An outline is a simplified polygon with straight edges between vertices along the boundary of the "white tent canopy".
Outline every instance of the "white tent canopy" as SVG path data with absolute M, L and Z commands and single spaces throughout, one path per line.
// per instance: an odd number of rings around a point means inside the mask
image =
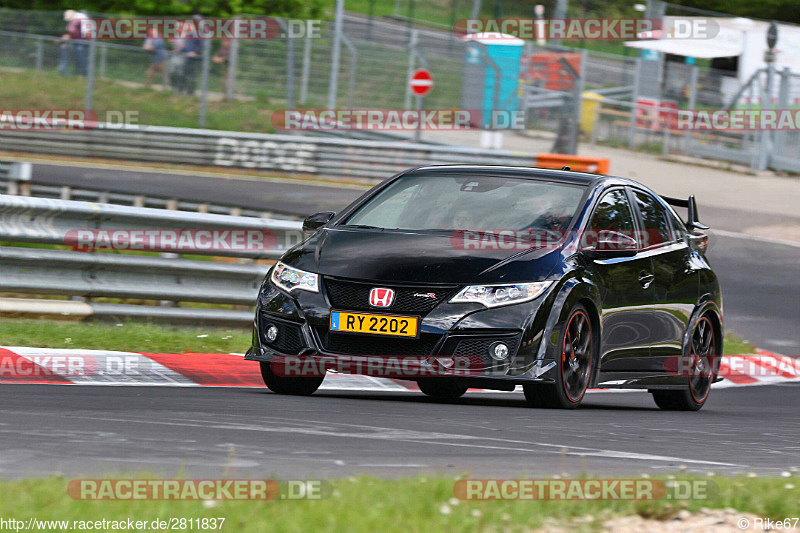
M 686 39 L 684 40 L 668 40 L 634 41 L 626 42 L 625 46 L 635 48 L 644 49 L 682 56 L 700 58 L 711 58 L 740 56 L 743 52 L 743 46 L 739 45 L 724 43 L 716 43 L 711 40 Z
M 747 19 L 739 19 L 687 17 L 680 17 L 681 22 L 694 19 L 706 21 L 712 21 L 719 27 L 719 31 L 713 38 L 665 38 L 649 40 L 629 41 L 624 44 L 629 47 L 650 50 L 688 57 L 703 58 L 731 57 L 740 56 L 744 52 L 745 32 L 753 22 Z M 666 17 L 665 22 L 668 29 L 673 29 L 676 17 Z

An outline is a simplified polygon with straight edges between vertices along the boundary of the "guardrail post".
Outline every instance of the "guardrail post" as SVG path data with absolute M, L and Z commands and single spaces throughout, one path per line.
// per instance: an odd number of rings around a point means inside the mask
M 159 300 L 159 307 L 178 307 L 178 302 L 171 300 Z M 171 252 L 161 252 L 159 255 L 160 257 L 170 259 L 175 259 L 180 257 L 179 254 Z
M 15 162 L 10 165 L 8 172 L 9 179 L 8 194 L 23 196 L 31 196 L 31 190 L 32 165 L 28 162 Z
M 71 187 L 67 186 L 62 186 L 60 192 L 60 199 L 65 200 L 70 200 L 71 198 Z

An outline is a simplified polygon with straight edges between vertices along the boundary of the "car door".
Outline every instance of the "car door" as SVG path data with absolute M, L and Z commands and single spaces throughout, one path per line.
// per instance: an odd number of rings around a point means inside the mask
M 601 370 L 606 371 L 635 371 L 647 366 L 652 341 L 651 330 L 653 318 L 654 295 L 652 281 L 651 258 L 637 251 L 634 256 L 591 260 L 589 267 L 598 287 L 602 303 L 601 320 Z M 588 226 L 590 234 L 595 236 L 601 231 L 615 231 L 633 237 L 638 234 L 635 216 L 626 188 L 618 187 L 605 192 L 595 207 Z
M 649 241 L 643 253 L 651 259 L 653 271 L 654 309 L 650 369 L 657 371 L 664 371 L 667 357 L 681 355 L 683 334 L 697 300 L 698 278 L 693 273 L 689 246 L 684 232 L 678 231 L 682 224 L 675 219 L 675 215 L 658 199 L 648 192 L 638 189 L 632 189 L 637 215 Z

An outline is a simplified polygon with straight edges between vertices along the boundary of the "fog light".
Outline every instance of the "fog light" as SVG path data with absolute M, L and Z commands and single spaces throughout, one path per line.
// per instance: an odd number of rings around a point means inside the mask
M 270 342 L 274 342 L 276 340 L 278 333 L 278 329 L 275 325 L 270 325 L 267 330 L 266 333 L 267 340 Z
M 509 355 L 509 350 L 506 344 L 498 343 L 493 344 L 490 348 L 489 353 L 492 358 L 499 361 L 506 359 Z

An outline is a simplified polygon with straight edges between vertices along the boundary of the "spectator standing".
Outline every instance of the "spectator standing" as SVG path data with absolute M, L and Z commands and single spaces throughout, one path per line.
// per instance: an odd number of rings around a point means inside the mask
M 184 86 L 185 94 L 193 97 L 195 90 L 198 67 L 202 52 L 202 44 L 196 33 L 197 28 L 194 21 L 202 18 L 198 15 L 194 15 L 193 20 L 187 20 L 186 23 L 185 35 L 190 35 L 185 40 L 185 45 L 182 52 L 185 58 L 184 69 Z
M 213 56 L 212 61 L 216 64 L 224 65 L 222 72 L 222 85 L 224 98 L 227 98 L 228 89 L 228 71 L 230 67 L 231 39 L 229 38 L 223 38 L 220 47 L 215 55 Z
M 181 37 L 174 37 L 169 40 L 172 51 L 172 53 L 168 60 L 167 68 L 170 84 L 173 90 L 179 93 L 184 92 L 185 82 L 185 78 L 184 74 L 185 70 L 185 58 L 183 51 L 186 45 L 186 39 Z M 182 35 L 182 30 L 179 34 Z
M 62 75 L 69 75 L 68 68 L 68 63 L 73 62 L 73 70 L 75 74 L 85 76 L 86 74 L 86 45 L 82 20 L 89 19 L 85 13 L 69 9 L 64 12 L 64 19 L 67 23 L 66 32 L 62 37 L 58 70 Z
M 151 87 L 153 75 L 157 72 L 165 73 L 168 52 L 164 40 L 159 34 L 157 28 L 150 28 L 146 39 L 143 45 L 143 49 L 151 52 L 151 63 L 147 71 L 146 86 Z

